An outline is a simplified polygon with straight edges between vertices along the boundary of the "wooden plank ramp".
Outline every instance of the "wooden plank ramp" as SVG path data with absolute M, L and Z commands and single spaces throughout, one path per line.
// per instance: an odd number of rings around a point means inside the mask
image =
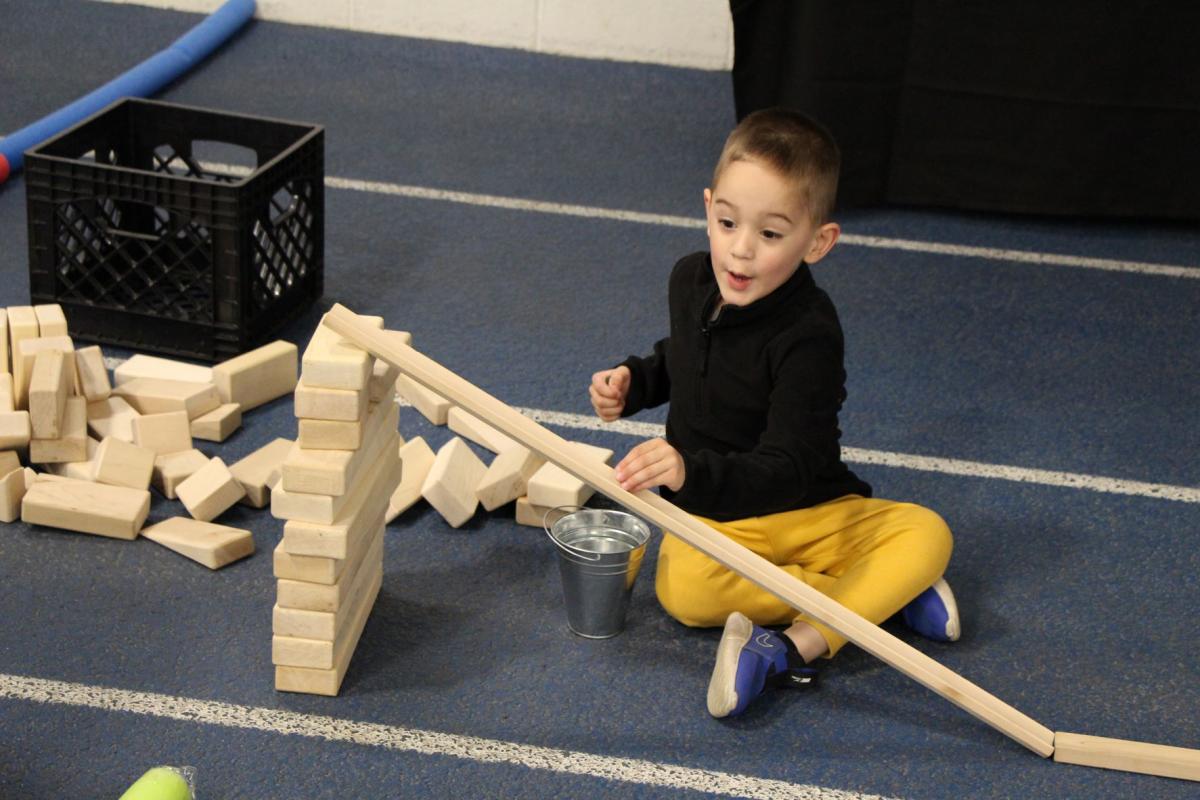
M 874 624 L 812 588 L 648 490 L 634 494 L 622 489 L 613 476 L 611 467 L 583 456 L 566 440 L 427 357 L 366 322 L 339 303 L 328 312 L 323 323 L 353 343 L 397 368 L 421 385 L 446 398 L 583 481 L 622 506 L 681 539 L 800 610 L 810 614 L 868 652 L 1040 756 L 1054 755 L 1056 733 Z M 1092 765 L 1129 770 L 1132 758 L 1101 753 Z M 1150 771 L 1163 762 L 1150 758 L 1137 761 L 1140 771 Z M 1181 778 L 1176 772 L 1150 772 Z

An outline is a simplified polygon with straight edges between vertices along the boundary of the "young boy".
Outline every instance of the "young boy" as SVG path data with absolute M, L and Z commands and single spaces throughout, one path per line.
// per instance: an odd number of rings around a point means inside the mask
M 631 357 L 617 367 L 595 373 L 589 391 L 596 413 L 606 422 L 670 401 L 665 438 L 641 442 L 615 466 L 616 479 L 630 492 L 661 486 L 663 496 L 814 588 L 877 624 L 902 611 L 905 621 L 921 634 L 943 642 L 958 639 L 959 621 L 952 593 L 941 578 L 952 549 L 951 533 L 938 514 L 915 505 L 871 498 L 871 489 L 840 460 L 838 413 L 846 396 L 842 332 L 831 298 L 815 285 L 809 267 L 829 253 L 841 228 L 831 220 L 841 155 L 826 129 L 799 113 L 774 108 L 748 115 L 729 136 L 704 197 L 710 250 L 685 257 L 674 266 L 669 283 L 670 333 L 648 357 Z M 656 580 L 658 599 L 669 614 L 688 626 L 724 626 L 708 691 L 708 709 L 716 717 L 740 714 L 767 686 L 812 686 L 817 675 L 810 662 L 835 655 L 846 639 L 668 533 L 661 544 Z M 758 626 L 788 626 L 781 633 Z

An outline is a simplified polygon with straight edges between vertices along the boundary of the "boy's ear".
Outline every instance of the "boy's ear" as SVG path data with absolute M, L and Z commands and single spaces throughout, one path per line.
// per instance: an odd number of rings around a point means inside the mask
M 711 188 L 704 188 L 703 193 L 704 203 L 706 215 L 707 215 L 711 208 L 712 198 L 712 193 Z
M 821 225 L 818 229 L 804 261 L 809 264 L 815 263 L 828 254 L 840 236 L 840 225 L 831 222 Z

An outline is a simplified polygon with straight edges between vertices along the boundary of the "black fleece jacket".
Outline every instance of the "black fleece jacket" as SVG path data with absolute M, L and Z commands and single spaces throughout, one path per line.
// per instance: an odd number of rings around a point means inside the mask
M 724 306 L 715 319 L 710 319 L 719 294 L 708 252 L 700 252 L 682 258 L 673 269 L 669 284 L 670 336 L 655 344 L 653 355 L 626 359 L 632 378 L 622 417 L 670 401 L 665 438 L 683 455 L 686 482 L 677 494 L 663 487 L 662 495 L 686 510 L 721 522 L 808 507 L 851 493 L 870 497 L 871 489 L 841 462 L 838 414 L 846 396 L 842 330 L 829 295 L 817 287 L 806 264 L 774 292 L 744 307 Z

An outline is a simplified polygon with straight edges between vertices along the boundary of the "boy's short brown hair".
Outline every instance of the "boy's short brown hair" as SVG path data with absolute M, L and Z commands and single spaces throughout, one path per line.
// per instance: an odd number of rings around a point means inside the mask
M 830 220 L 834 208 L 840 164 L 840 152 L 830 132 L 820 123 L 797 111 L 780 108 L 758 110 L 746 116 L 727 138 L 713 175 L 713 189 L 727 165 L 736 161 L 747 160 L 765 163 L 795 185 L 805 206 L 816 223 L 821 224 Z

